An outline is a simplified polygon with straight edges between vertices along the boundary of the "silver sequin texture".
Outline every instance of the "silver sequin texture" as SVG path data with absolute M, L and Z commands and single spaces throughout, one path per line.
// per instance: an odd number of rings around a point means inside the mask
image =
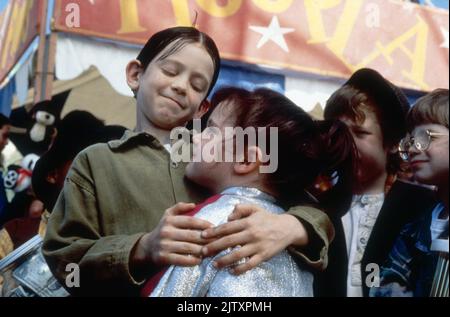
M 287 251 L 283 251 L 271 259 L 261 264 L 257 267 L 239 276 L 235 276 L 230 273 L 228 268 L 217 270 L 211 265 L 215 259 L 232 252 L 231 248 L 213 257 L 203 259 L 200 265 L 193 267 L 185 267 L 171 266 L 163 276 L 159 283 L 150 296 L 155 297 L 202 297 L 206 296 L 215 297 L 309 297 L 313 296 L 313 275 L 304 268 L 297 264 Z M 225 223 L 237 204 L 255 204 L 274 214 L 280 214 L 284 212 L 280 207 L 275 204 L 275 200 L 270 196 L 254 188 L 233 187 L 224 191 L 221 198 L 215 202 L 204 207 L 196 216 L 217 225 Z

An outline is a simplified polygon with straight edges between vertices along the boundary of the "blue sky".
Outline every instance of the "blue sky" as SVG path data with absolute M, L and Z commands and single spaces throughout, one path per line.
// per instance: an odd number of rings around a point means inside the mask
M 447 9 L 448 11 L 449 7 L 449 0 L 431 0 L 431 1 L 435 6 Z M 425 3 L 427 1 L 423 0 L 420 0 L 421 3 Z
M 0 0 L 0 12 L 3 11 L 4 8 L 8 2 L 8 0 Z

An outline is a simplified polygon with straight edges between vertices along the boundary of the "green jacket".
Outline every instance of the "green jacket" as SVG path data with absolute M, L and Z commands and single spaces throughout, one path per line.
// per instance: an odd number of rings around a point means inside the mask
M 141 237 L 155 228 L 159 222 L 165 210 L 179 202 L 201 202 L 208 196 L 206 192 L 185 178 L 185 164 L 176 164 L 170 161 L 170 155 L 154 137 L 145 133 L 136 134 L 128 130 L 122 139 L 92 146 L 80 153 L 75 160 L 67 176 L 64 188 L 56 204 L 49 221 L 43 247 L 43 253 L 53 273 L 64 286 L 66 278 L 73 279 L 72 271 L 66 269 L 68 264 L 75 263 L 79 266 L 80 287 L 70 289 L 72 294 L 101 296 L 106 295 L 137 295 L 143 281 L 136 281 L 131 275 L 129 269 L 129 259 L 131 251 Z M 310 264 L 320 269 L 326 266 L 328 245 L 334 234 L 332 226 L 327 216 L 317 209 L 297 207 L 289 211 L 300 219 L 308 228 L 317 233 L 316 241 L 320 241 L 316 250 L 310 250 L 306 253 L 299 250 L 291 250 Z

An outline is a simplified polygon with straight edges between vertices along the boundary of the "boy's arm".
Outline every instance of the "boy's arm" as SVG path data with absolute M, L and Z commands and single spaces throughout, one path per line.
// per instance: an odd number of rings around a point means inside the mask
M 43 248 L 43 253 L 53 273 L 62 285 L 66 285 L 66 278 L 73 272 L 67 269 L 69 264 L 77 264 L 80 275 L 80 287 L 68 290 L 74 295 L 138 295 L 140 287 L 146 278 L 159 269 L 161 265 L 181 265 L 190 266 L 198 264 L 200 260 L 198 256 L 205 242 L 200 236 L 201 231 L 212 226 L 208 222 L 180 215 L 192 209 L 192 204 L 179 203 L 166 211 L 156 228 L 150 232 L 138 232 L 130 234 L 107 235 L 102 224 L 113 226 L 121 221 L 121 217 L 127 217 L 127 211 L 113 215 L 99 209 L 86 155 L 82 152 L 74 162 L 66 180 L 64 188 L 56 204 L 48 223 Z
M 43 246 L 43 253 L 52 272 L 62 285 L 66 286 L 66 277 L 75 271 L 69 269 L 69 264 L 76 264 L 79 269 L 79 287 L 69 288 L 71 294 L 100 296 L 117 292 L 123 294 L 132 293 L 140 283 L 134 280 L 130 273 L 128 260 L 132 249 L 138 240 L 142 237 L 144 233 L 138 233 L 130 236 L 124 235 L 102 236 L 99 220 L 100 216 L 92 185 L 86 180 L 89 174 L 85 157 L 81 156 L 76 160 L 49 220 Z
M 328 263 L 328 251 L 330 243 L 334 239 L 335 231 L 330 219 L 325 213 L 315 208 L 300 206 L 290 208 L 287 213 L 295 217 L 303 227 L 306 232 L 307 239 L 307 243 L 304 243 L 300 237 L 289 246 L 289 251 L 295 256 L 301 259 L 312 267 L 318 270 L 325 270 Z
M 241 274 L 255 267 L 261 263 L 271 258 L 288 247 L 300 258 L 317 269 L 324 269 L 327 264 L 327 254 L 329 244 L 334 235 L 334 230 L 330 220 L 324 213 L 316 209 L 307 207 L 297 207 L 290 209 L 288 213 L 277 215 L 269 213 L 258 206 L 250 205 L 237 205 L 228 223 L 215 228 L 206 230 L 202 236 L 206 238 L 218 238 L 217 240 L 207 245 L 202 252 L 206 256 L 211 256 L 231 247 L 242 246 L 239 250 L 221 258 L 217 262 L 219 268 L 225 267 L 242 259 L 248 257 L 250 261 L 238 266 L 233 270 L 237 274 Z

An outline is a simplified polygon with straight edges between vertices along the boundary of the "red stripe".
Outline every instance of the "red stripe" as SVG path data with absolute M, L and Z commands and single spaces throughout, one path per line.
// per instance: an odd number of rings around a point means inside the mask
M 144 297 L 148 297 L 153 291 L 156 287 L 163 276 L 169 267 L 170 266 L 167 266 L 157 273 L 150 278 L 142 289 L 141 292 L 141 296 Z M 196 207 L 191 211 L 185 214 L 185 216 L 194 216 L 204 207 L 217 201 L 222 195 L 219 194 L 211 197 L 203 202 L 203 203 L 196 205 Z

